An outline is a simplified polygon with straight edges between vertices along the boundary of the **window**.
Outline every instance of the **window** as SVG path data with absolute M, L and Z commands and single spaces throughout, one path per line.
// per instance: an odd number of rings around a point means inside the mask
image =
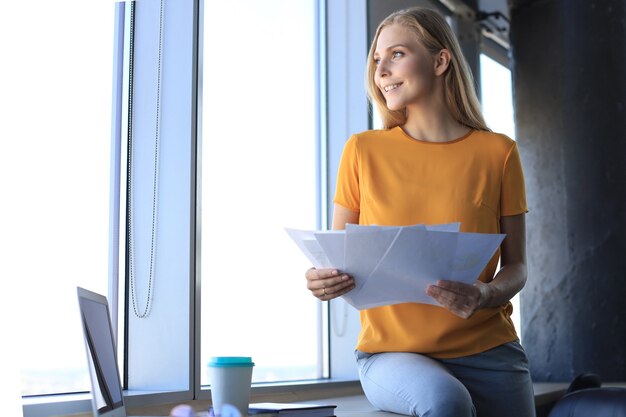
M 304 272 L 310 265 L 284 231 L 285 227 L 315 229 L 317 220 L 315 136 L 315 2 L 282 0 L 221 2 L 216 0 L 205 0 L 204 15 L 202 156 L 202 209 L 201 260 L 202 264 L 201 361 L 202 384 L 210 383 L 205 368 L 211 356 L 251 356 L 255 364 L 253 382 L 280 381 L 321 377 L 319 344 L 320 336 L 318 303 L 305 288 Z
M 94 2 L 84 8 L 84 2 L 72 0 L 59 3 L 38 0 L 25 6 L 18 2 L 7 6 L 2 24 L 3 54 L 11 63 L 3 68 L 2 102 L 7 104 L 2 110 L 2 168 L 4 205 L 2 218 L 11 220 L 3 224 L 3 278 L 21 282 L 22 293 L 14 294 L 12 317 L 19 321 L 22 380 L 22 394 L 31 395 L 89 390 L 86 360 L 77 306 L 76 285 L 106 294 L 108 274 L 109 210 L 112 40 L 114 5 L 110 2 Z M 25 20 L 15 16 L 28 16 Z
M 481 54 L 480 60 L 481 70 L 481 86 L 482 94 L 481 101 L 483 114 L 489 127 L 495 132 L 502 133 L 515 140 L 515 133 L 514 116 L 512 94 L 511 71 L 485 54 Z
M 512 92 L 511 71 L 507 68 L 484 54 L 481 54 L 480 61 L 481 69 L 482 109 L 487 125 L 495 132 L 502 133 L 515 140 L 515 131 Z M 521 339 L 521 327 L 519 293 L 511 300 L 513 307 L 512 320 Z
M 326 222 L 326 194 L 332 195 L 332 170 L 319 165 L 335 166 L 348 132 L 366 129 L 364 100 L 358 96 L 363 115 L 350 111 L 344 102 L 315 91 L 325 74 L 316 74 L 320 16 L 327 3 L 318 1 L 243 1 L 227 5 L 189 0 L 166 8 L 162 84 L 162 139 L 159 225 L 157 293 L 148 321 L 135 317 L 130 306 L 126 318 L 120 301 L 120 321 L 128 323 L 128 337 L 120 331 L 120 348 L 126 353 L 124 375 L 129 389 L 144 391 L 128 399 L 131 406 L 163 399 L 188 400 L 197 392 L 192 351 L 194 301 L 202 298 L 202 364 L 213 355 L 251 355 L 256 363 L 255 381 L 288 381 L 329 376 L 329 338 L 346 339 L 355 335 L 344 328 L 346 312 L 329 320 L 340 329 L 331 333 L 321 305 L 306 291 L 303 273 L 310 265 L 284 231 L 284 227 L 317 228 Z M 11 247 L 4 248 L 3 275 L 24 282 L 27 291 L 14 311 L 22 330 L 24 394 L 32 396 L 90 390 L 76 297 L 76 285 L 107 295 L 109 274 L 120 274 L 120 300 L 125 300 L 124 265 L 126 122 L 128 99 L 128 43 L 123 46 L 125 56 L 113 53 L 114 42 L 128 41 L 129 3 L 83 5 L 72 1 L 61 6 L 38 2 L 28 12 L 30 25 L 0 24 L 4 38 L 19 37 L 19 41 L 0 45 L 19 65 L 10 66 L 3 80 L 3 109 L 1 168 L 12 205 L 3 209 L 3 229 L 10 237 Z M 133 2 L 139 10 L 135 22 L 135 121 L 152 120 L 155 65 L 159 2 Z M 199 5 L 204 13 L 204 71 L 201 77 L 204 86 L 203 141 L 195 151 L 195 11 Z M 194 166 L 196 155 L 204 176 L 198 180 L 202 199 L 202 295 L 193 297 Z M 27 398 L 24 415 L 57 415 L 88 410 L 88 395 Z M 365 25 L 365 11 L 337 6 L 346 16 L 333 12 L 334 48 L 354 52 L 343 23 Z M 151 200 L 152 183 L 140 186 L 152 171 L 137 168 L 135 204 Z M 341 65 L 348 53 L 328 60 L 334 80 L 345 83 Z M 123 135 L 112 142 L 112 71 L 118 84 L 114 86 L 115 116 Z M 119 229 L 119 272 L 116 268 L 117 253 L 109 253 L 109 236 Z M 352 79 L 358 88 L 333 88 L 333 94 L 362 95 L 361 81 Z M 112 176 L 120 175 L 120 201 L 110 201 Z M 140 311 L 148 284 L 144 274 L 136 282 Z M 150 155 L 137 140 L 134 150 L 145 158 L 135 164 L 151 165 Z M 347 372 L 334 365 L 333 374 L 342 378 L 355 368 L 352 357 Z M 13 16 L 27 13 L 16 3 L 5 8 Z M 109 206 L 116 215 L 119 202 L 120 224 L 110 224 Z M 143 221 L 133 232 L 150 237 Z M 124 27 L 123 36 L 114 39 L 114 28 Z M 332 113 L 327 132 L 319 128 Z M 361 65 L 362 51 L 350 59 Z M 202 384 L 209 382 L 201 364 Z M 332 101 L 338 108 L 319 109 Z M 322 144 L 317 135 L 333 136 Z M 148 257 L 135 254 L 145 264 Z M 335 37 L 346 41 L 338 47 Z M 235 321 L 245 311 L 244 321 Z M 350 357 L 353 342 L 345 352 Z M 349 130 L 342 122 L 350 119 Z

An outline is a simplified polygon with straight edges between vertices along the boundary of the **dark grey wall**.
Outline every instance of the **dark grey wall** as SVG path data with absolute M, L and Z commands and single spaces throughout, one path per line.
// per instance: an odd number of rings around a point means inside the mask
M 626 86 L 626 3 L 622 0 L 550 0 L 528 1 L 511 1 L 511 38 L 514 99 L 517 136 L 525 170 L 530 211 L 527 218 L 529 279 L 521 297 L 523 339 L 535 381 L 570 381 L 575 375 L 585 372 L 597 373 L 606 381 L 626 381 Z
M 446 7 L 441 4 L 438 0 L 368 0 L 368 50 L 378 26 L 387 16 L 396 11 L 416 6 L 427 7 L 437 10 L 444 15 L 449 13 Z

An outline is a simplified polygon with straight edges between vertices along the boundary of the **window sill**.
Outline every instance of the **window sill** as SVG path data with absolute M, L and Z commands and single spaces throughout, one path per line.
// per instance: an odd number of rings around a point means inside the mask
M 253 384 L 251 394 L 251 402 L 263 402 L 267 401 L 282 402 L 310 401 L 317 399 L 343 396 L 358 395 L 363 394 L 359 381 L 351 381 L 323 379 L 318 380 L 295 381 L 276 383 L 259 383 Z M 200 411 L 207 409 L 210 402 L 210 391 L 209 387 L 203 387 L 198 400 L 191 400 L 192 394 L 187 391 L 174 392 L 154 391 L 124 391 L 125 400 L 129 413 L 135 414 L 140 413 L 164 414 L 163 410 L 176 404 L 185 403 L 191 404 Z M 74 414 L 78 417 L 86 416 L 91 417 L 91 405 L 89 393 L 70 394 L 23 397 L 23 405 L 24 417 L 48 417 Z
M 80 416 L 84 415 L 92 417 L 91 409 L 92 411 L 91 397 L 90 393 L 78 393 L 74 394 L 64 394 L 23 397 L 22 401 L 24 417 L 47 417 L 76 414 Z M 135 407 L 140 407 L 158 404 L 182 402 L 189 400 L 192 395 L 187 391 L 174 392 L 154 391 L 124 391 L 125 402 L 128 408 Z
M 319 380 L 293 381 L 289 383 L 253 384 L 251 395 L 251 402 L 289 402 L 308 401 L 326 398 L 350 396 L 353 395 L 363 395 L 363 393 L 360 381 L 356 380 L 322 379 Z M 200 395 L 199 399 L 208 399 L 208 394 L 209 390 L 203 390 Z

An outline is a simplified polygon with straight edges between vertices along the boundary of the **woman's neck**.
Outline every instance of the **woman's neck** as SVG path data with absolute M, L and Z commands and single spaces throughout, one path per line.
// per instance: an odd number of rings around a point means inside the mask
M 444 102 L 437 101 L 407 106 L 407 121 L 400 127 L 410 136 L 419 140 L 433 142 L 446 142 L 461 137 L 467 133 L 469 128 L 456 121 L 451 115 Z

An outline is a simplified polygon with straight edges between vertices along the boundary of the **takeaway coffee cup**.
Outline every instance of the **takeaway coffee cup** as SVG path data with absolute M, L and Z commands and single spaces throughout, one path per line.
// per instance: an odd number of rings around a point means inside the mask
M 208 365 L 208 369 L 212 399 L 213 413 L 217 416 L 221 415 L 221 409 L 224 404 L 229 404 L 235 407 L 240 411 L 242 415 L 247 415 L 250 399 L 252 373 L 254 365 L 250 357 L 212 357 Z

